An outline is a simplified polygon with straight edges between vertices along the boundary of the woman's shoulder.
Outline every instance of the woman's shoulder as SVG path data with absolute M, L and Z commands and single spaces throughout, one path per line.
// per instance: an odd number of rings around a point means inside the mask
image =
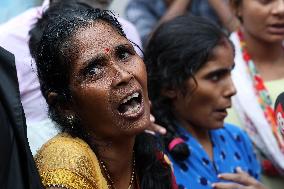
M 75 138 L 67 134 L 59 134 L 47 142 L 38 152 L 35 157 L 36 164 L 38 168 L 42 181 L 45 187 L 52 186 L 59 186 L 67 188 L 95 188 L 100 189 L 102 188 L 107 189 L 107 183 L 102 174 L 100 168 L 98 160 L 95 154 L 91 149 L 88 144 L 79 138 Z

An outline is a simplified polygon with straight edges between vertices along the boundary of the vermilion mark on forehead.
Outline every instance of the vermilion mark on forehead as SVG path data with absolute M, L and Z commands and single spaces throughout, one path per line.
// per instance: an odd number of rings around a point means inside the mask
M 110 49 L 109 48 L 105 48 L 105 52 L 108 53 L 109 53 Z

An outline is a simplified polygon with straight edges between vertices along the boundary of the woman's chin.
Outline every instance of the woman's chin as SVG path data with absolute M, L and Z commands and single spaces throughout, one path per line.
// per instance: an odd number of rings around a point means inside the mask
M 136 135 L 140 134 L 146 130 L 151 123 L 150 120 L 149 116 L 145 116 L 144 118 L 139 120 L 139 121 L 132 124 L 127 128 L 124 129 L 124 133 L 127 135 L 131 136 L 132 135 Z

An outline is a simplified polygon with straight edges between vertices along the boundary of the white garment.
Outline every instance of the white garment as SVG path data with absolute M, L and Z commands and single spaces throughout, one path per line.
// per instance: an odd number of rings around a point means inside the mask
M 259 150 L 263 152 L 272 162 L 279 170 L 280 172 L 284 173 L 284 155 L 281 151 L 269 124 L 266 119 L 262 110 L 257 100 L 254 89 L 252 80 L 248 70 L 246 64 L 243 59 L 239 40 L 238 36 L 236 32 L 231 34 L 230 38 L 233 43 L 235 47 L 236 52 L 235 57 L 235 68 L 232 72 L 232 78 L 234 83 L 237 90 L 237 94 L 232 98 L 233 102 L 233 105 L 237 112 L 244 128 L 247 132 L 252 140 Z M 244 121 L 248 119 L 251 121 Z

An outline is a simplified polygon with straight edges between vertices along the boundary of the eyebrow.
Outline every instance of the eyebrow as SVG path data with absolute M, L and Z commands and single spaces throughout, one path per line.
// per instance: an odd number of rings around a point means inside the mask
M 130 48 L 130 50 L 134 50 L 134 49 L 133 45 L 126 43 L 122 44 L 117 45 L 114 49 L 116 50 L 115 51 L 127 48 Z
M 98 62 L 103 62 L 107 60 L 107 55 L 106 57 L 105 53 L 100 53 L 98 54 L 90 59 L 89 59 L 84 62 L 83 63 L 83 68 L 80 69 L 79 73 L 84 75 L 88 69 L 94 65 L 95 64 L 100 63 Z M 114 48 L 114 51 L 117 51 L 122 49 L 129 48 L 134 51 L 134 47 L 131 45 L 127 43 L 123 43 L 125 44 L 120 44 L 116 46 L 112 49 L 109 50 L 112 51 L 113 51 Z
M 208 73 L 205 77 L 210 77 L 210 76 L 222 74 L 230 72 L 234 69 L 235 65 L 235 63 L 229 68 L 219 68 Z

